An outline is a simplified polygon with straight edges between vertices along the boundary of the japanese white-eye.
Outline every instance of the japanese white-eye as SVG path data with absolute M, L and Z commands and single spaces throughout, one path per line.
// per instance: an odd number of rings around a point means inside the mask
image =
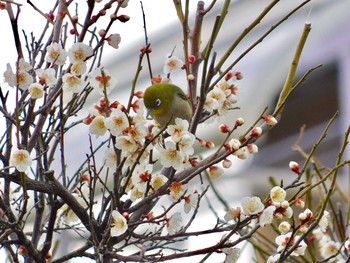
M 190 121 L 192 114 L 192 108 L 188 99 L 182 89 L 175 85 L 167 83 L 158 83 L 152 85 L 145 90 L 143 97 L 145 106 L 147 109 L 147 117 L 150 115 L 155 120 L 162 126 L 169 124 L 174 124 L 175 119 L 178 118 L 184 119 Z

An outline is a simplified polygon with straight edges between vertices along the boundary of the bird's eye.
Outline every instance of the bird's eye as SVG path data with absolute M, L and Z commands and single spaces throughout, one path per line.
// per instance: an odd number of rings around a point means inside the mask
M 155 107 L 159 107 L 161 104 L 161 100 L 159 99 L 158 98 L 155 102 Z

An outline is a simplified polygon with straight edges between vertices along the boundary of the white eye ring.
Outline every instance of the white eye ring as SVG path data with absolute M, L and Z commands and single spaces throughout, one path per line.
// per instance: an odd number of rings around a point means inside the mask
M 161 104 L 161 100 L 160 99 L 156 99 L 155 103 L 155 107 L 159 107 Z

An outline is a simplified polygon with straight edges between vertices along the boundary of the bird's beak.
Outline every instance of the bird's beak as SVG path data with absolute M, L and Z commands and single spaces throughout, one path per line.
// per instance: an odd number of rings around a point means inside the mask
M 148 120 L 152 119 L 150 117 L 150 112 L 151 114 L 152 109 L 147 109 L 146 114 L 146 119 Z

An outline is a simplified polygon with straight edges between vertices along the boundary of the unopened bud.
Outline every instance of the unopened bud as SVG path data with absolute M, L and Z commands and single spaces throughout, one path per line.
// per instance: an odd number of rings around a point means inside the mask
M 55 17 L 53 13 L 52 14 L 51 12 L 47 14 L 47 18 L 49 22 L 53 22 Z
M 190 74 L 187 76 L 187 80 L 193 81 L 195 78 L 196 77 L 192 74 Z
M 298 163 L 294 161 L 290 161 L 289 166 L 289 167 L 293 172 L 298 174 L 300 172 L 300 168 Z
M 278 122 L 274 116 L 272 115 L 268 115 L 264 117 L 263 118 L 267 125 L 271 126 L 275 126 Z
M 147 53 L 151 53 L 152 52 L 152 48 L 151 47 L 147 47 L 146 49 L 146 47 L 142 47 L 141 49 L 140 47 L 140 52 L 144 53 L 142 52 Z
M 241 72 L 235 72 L 235 76 L 237 80 L 239 80 L 243 79 L 243 76 Z
M 295 201 L 296 206 L 300 208 L 304 208 L 305 207 L 305 203 L 303 199 L 301 198 L 297 198 Z
M 194 55 L 190 55 L 188 58 L 188 62 L 191 64 L 195 62 L 196 61 L 196 57 Z
M 134 93 L 134 96 L 140 99 L 143 98 L 143 91 L 138 91 Z
M 262 131 L 261 127 L 255 127 L 251 132 L 251 137 L 257 137 L 261 136 L 262 132 Z
M 130 17 L 127 15 L 119 15 L 117 18 L 118 20 L 124 23 L 130 20 Z
M 106 34 L 106 30 L 102 29 L 98 31 L 98 33 L 100 37 L 104 37 Z
M 253 154 L 258 153 L 258 149 L 257 145 L 253 144 L 248 144 L 247 146 L 249 153 Z
M 228 72 L 225 76 L 225 80 L 227 81 L 233 77 L 233 73 L 232 72 Z
M 78 21 L 78 16 L 73 16 L 71 20 L 73 24 L 74 23 L 77 23 Z
M 245 121 L 244 120 L 244 119 L 240 117 L 238 118 L 237 119 L 235 125 L 238 126 L 239 126 L 243 125 Z
M 220 132 L 225 133 L 231 132 L 230 131 L 230 127 L 229 129 L 228 125 L 224 124 L 220 124 L 219 127 Z
M 189 161 L 192 167 L 197 167 L 199 164 L 199 162 L 197 158 L 191 158 Z
M 226 168 L 227 169 L 231 167 L 232 165 L 232 161 L 228 160 L 230 159 L 225 158 L 222 163 L 223 168 Z
M 90 125 L 94 118 L 94 117 L 90 115 L 88 116 L 87 117 L 83 119 L 83 123 L 87 125 Z
M 62 20 L 63 20 L 66 14 L 66 12 L 65 11 L 62 11 L 58 12 L 58 17 Z

